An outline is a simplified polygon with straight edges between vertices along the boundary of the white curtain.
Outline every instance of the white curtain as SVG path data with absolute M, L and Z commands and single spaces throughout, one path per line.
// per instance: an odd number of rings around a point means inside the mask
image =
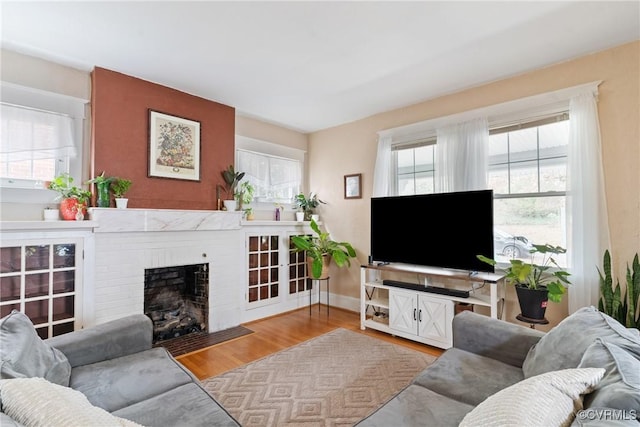
M 597 306 L 599 295 L 599 276 L 596 268 L 601 265 L 604 252 L 609 246 L 609 233 L 601 154 L 601 143 L 597 107 L 596 94 L 591 92 L 573 97 L 570 101 L 570 123 L 568 155 L 568 177 L 567 218 L 569 266 L 571 273 L 570 280 L 572 284 L 568 292 L 569 314 L 583 307 L 593 305 Z
M 288 203 L 292 200 L 294 196 L 300 192 L 299 184 L 302 178 L 302 169 L 301 162 L 295 159 L 289 159 L 243 150 L 237 150 L 237 161 L 236 170 L 245 172 L 245 179 L 252 183 L 255 189 L 254 197 L 256 201 L 265 202 L 271 202 Z
M 393 181 L 392 172 L 392 149 L 391 151 L 392 140 L 392 136 L 379 136 L 378 146 L 374 171 L 373 188 L 372 197 L 381 197 L 393 195 L 391 189 L 391 182 Z
M 488 122 L 486 118 L 480 118 L 444 127 L 437 129 L 436 159 L 435 176 L 436 192 L 446 192 L 480 190 L 487 188 L 488 155 L 488 145 L 489 137 Z
M 77 152 L 73 135 L 73 119 L 67 116 L 10 105 L 1 104 L 1 114 L 0 153 L 4 161 L 19 161 L 35 159 L 48 159 L 62 157 L 75 157 Z

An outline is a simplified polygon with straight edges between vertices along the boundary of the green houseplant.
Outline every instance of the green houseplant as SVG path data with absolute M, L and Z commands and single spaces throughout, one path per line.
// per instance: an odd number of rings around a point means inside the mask
M 255 191 L 255 187 L 247 180 L 241 182 L 236 191 L 235 196 L 238 203 L 238 210 L 244 210 L 243 206 L 250 204 L 253 200 Z
M 115 199 L 116 203 L 116 207 L 121 209 L 126 208 L 128 203 L 128 199 L 124 197 L 129 190 L 132 184 L 132 181 L 127 179 L 121 178 L 115 178 L 111 184 L 111 188 L 114 194 Z
M 236 210 L 236 191 L 237 187 L 245 174 L 244 172 L 236 172 L 233 165 L 229 165 L 227 169 L 223 170 L 221 173 L 224 181 L 228 199 L 224 201 L 225 206 L 227 210 Z
M 616 279 L 616 285 L 614 289 L 613 284 L 613 276 L 611 270 L 611 256 L 607 249 L 604 253 L 602 271 L 598 268 L 600 280 L 600 296 L 598 305 L 598 309 L 602 312 L 612 317 L 627 327 L 640 328 L 640 263 L 638 253 L 635 254 L 631 266 L 627 263 L 626 270 L 626 290 L 622 290 L 618 279 Z
M 110 207 L 110 187 L 115 178 L 113 177 L 106 177 L 104 170 L 100 175 L 95 177 L 87 182 L 87 184 L 96 184 L 96 207 Z
M 525 262 L 519 259 L 511 259 L 508 267 L 504 269 L 506 283 L 515 285 L 521 310 L 521 314 L 525 317 L 533 319 L 543 319 L 546 307 L 547 300 L 554 302 L 560 302 L 570 283 L 568 279 L 569 273 L 559 266 L 552 255 L 562 254 L 566 253 L 566 249 L 548 244 L 534 245 L 530 251 L 531 255 L 531 262 Z M 495 267 L 498 262 L 483 255 L 477 255 L 478 259 Z M 534 262 L 536 254 L 542 254 L 542 262 L 538 264 Z
M 295 247 L 294 252 L 306 252 L 310 267 L 311 276 L 315 279 L 325 278 L 329 276 L 327 271 L 331 260 L 333 260 L 339 268 L 345 265 L 350 266 L 350 258 L 355 258 L 356 254 L 354 249 L 350 243 L 346 242 L 337 242 L 331 239 L 329 233 L 321 231 L 317 223 L 312 220 L 310 226 L 315 235 L 306 235 L 292 236 L 291 240 Z
M 64 220 L 74 220 L 82 218 L 86 215 L 86 211 L 91 195 L 90 191 L 81 189 L 81 188 L 73 185 L 74 180 L 69 173 L 62 173 L 54 178 L 49 184 L 48 188 L 59 193 L 60 205 L 60 214 Z
M 304 220 L 307 221 L 311 220 L 311 215 L 314 214 L 315 210 L 321 203 L 326 205 L 326 203 L 318 198 L 317 194 L 311 192 L 307 198 L 303 193 L 301 193 L 295 196 L 295 202 L 300 209 L 304 212 Z

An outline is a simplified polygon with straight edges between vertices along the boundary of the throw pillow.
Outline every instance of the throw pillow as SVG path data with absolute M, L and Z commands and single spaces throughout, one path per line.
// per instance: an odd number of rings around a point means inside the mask
M 600 368 L 586 368 L 582 369 L 569 369 L 545 373 L 519 382 L 492 395 L 486 399 L 464 417 L 459 426 L 464 427 L 544 426 L 548 427 L 559 426 L 567 426 L 571 424 L 577 411 L 582 407 L 581 394 L 588 392 L 600 381 L 604 374 L 605 370 Z
M 24 314 L 15 310 L 0 320 L 0 379 L 32 377 L 41 377 L 60 385 L 69 386 L 71 367 L 65 355 L 60 351 L 46 344 L 38 335 L 30 319 Z
M 595 407 L 603 407 L 623 410 L 640 409 L 640 361 L 623 349 L 598 338 L 586 351 L 579 366 L 580 368 L 597 367 L 605 368 L 606 372 L 602 380 L 593 391 L 584 398 L 584 408 Z
M 26 426 L 45 425 L 49 427 L 84 426 L 96 426 L 139 427 L 138 423 L 114 416 L 103 409 L 93 406 L 81 392 L 49 382 L 42 378 L 18 378 L 14 379 L 0 380 L 0 394 L 3 404 L 3 411 L 14 420 Z
M 580 362 L 585 351 L 597 338 L 601 338 L 633 353 L 640 359 L 640 332 L 636 329 L 626 328 L 614 319 L 592 307 L 583 307 L 563 320 L 540 339 L 529 351 L 523 365 L 524 378 L 528 378 L 543 373 L 561 369 L 576 368 Z

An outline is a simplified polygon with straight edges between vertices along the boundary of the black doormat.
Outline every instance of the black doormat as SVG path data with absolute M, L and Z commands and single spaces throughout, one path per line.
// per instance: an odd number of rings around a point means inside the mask
M 194 332 L 175 338 L 156 342 L 152 347 L 164 347 L 175 357 L 182 355 L 236 338 L 253 333 L 253 331 L 243 326 L 239 326 L 211 333 L 203 332 Z

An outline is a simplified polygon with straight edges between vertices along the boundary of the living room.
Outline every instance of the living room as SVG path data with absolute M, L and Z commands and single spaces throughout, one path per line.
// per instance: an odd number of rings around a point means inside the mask
M 640 156 L 640 40 L 636 39 L 577 57 L 562 57 L 546 66 L 442 94 L 307 133 L 236 111 L 236 107 L 194 95 L 188 88 L 169 87 L 94 63 L 92 70 L 80 69 L 51 60 L 48 55 L 23 54 L 3 46 L 1 70 L 3 87 L 34 89 L 86 101 L 82 167 L 77 174 L 77 182 L 83 183 L 105 170 L 108 175 L 128 177 L 135 182 L 128 194 L 130 211 L 165 209 L 184 217 L 184 211 L 199 210 L 212 214 L 213 228 L 188 233 L 177 242 L 173 231 L 165 231 L 167 241 L 140 242 L 136 233 L 144 234 L 140 228 L 121 228 L 117 241 L 106 229 L 117 221 L 127 225 L 138 220 L 112 216 L 100 223 L 99 215 L 82 225 L 39 225 L 34 229 L 10 224 L 17 222 L 40 222 L 42 210 L 54 200 L 30 199 L 12 189 L 2 188 L 1 218 L 3 240 L 31 242 L 44 236 L 55 239 L 73 237 L 83 241 L 85 264 L 77 328 L 88 327 L 142 311 L 141 288 L 129 289 L 125 270 L 137 260 L 147 266 L 162 258 L 179 259 L 189 264 L 205 255 L 218 275 L 216 283 L 226 282 L 227 288 L 216 288 L 209 328 L 212 332 L 308 305 L 307 292 L 275 307 L 260 307 L 246 311 L 243 241 L 246 229 L 261 233 L 265 222 L 273 220 L 273 208 L 256 209 L 257 222 L 229 228 L 214 215 L 234 215 L 217 211 L 216 186 L 223 182 L 219 173 L 235 161 L 235 143 L 242 138 L 267 142 L 305 153 L 304 193 L 315 192 L 325 203 L 317 209 L 324 227 L 340 240 L 352 243 L 358 255 L 348 268 L 331 267 L 331 306 L 357 312 L 360 304 L 360 265 L 367 263 L 370 241 L 370 210 L 380 133 L 455 115 L 564 90 L 596 82 L 604 184 L 613 269 L 617 277 L 624 277 L 625 269 L 640 246 L 640 172 L 636 166 Z M 148 177 L 148 109 L 201 121 L 202 140 L 201 178 L 195 182 Z M 567 298 L 546 308 L 549 324 L 536 327 L 548 332 L 572 312 Z M 344 198 L 344 176 L 361 173 L 362 198 Z M 516 324 L 519 311 L 514 289 L 507 287 L 503 319 Z M 285 210 L 280 233 L 300 231 L 294 220 L 294 207 Z M 153 252 L 163 245 L 175 245 L 176 253 L 166 254 Z M 136 251 L 149 259 L 132 258 L 132 244 L 142 244 Z M 597 263 L 592 266 L 592 280 L 598 281 Z M 406 221 L 410 214 L 398 212 L 399 220 Z M 221 246 L 216 250 L 207 242 L 216 240 Z M 105 215 L 121 215 L 115 209 Z M 417 216 L 415 226 L 424 226 Z M 158 221 L 176 221 L 174 217 Z

